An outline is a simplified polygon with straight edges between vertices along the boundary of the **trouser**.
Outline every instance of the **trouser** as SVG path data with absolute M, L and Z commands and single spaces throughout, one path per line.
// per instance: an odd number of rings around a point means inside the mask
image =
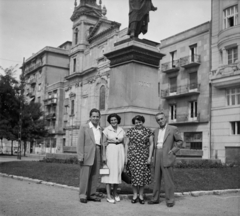
M 163 176 L 165 188 L 165 194 L 166 202 L 169 203 L 174 203 L 174 189 L 175 189 L 173 173 L 173 167 L 163 167 L 163 152 L 162 148 L 156 150 L 154 177 L 153 199 L 153 201 L 159 201 L 160 192 L 161 186 L 161 181 Z
M 96 194 L 97 187 L 98 183 L 99 174 L 100 164 L 100 147 L 99 147 L 96 145 L 95 157 L 94 162 L 92 166 L 85 165 L 81 165 L 80 168 L 80 176 L 79 193 L 79 197 L 85 199 Z

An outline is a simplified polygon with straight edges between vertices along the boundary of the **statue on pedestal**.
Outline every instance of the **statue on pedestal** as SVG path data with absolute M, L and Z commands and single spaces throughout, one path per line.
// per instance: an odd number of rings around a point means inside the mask
M 151 0 L 129 0 L 129 20 L 128 35 L 133 38 L 134 37 L 138 38 L 139 33 L 146 34 L 148 29 L 149 15 L 149 11 L 156 11 L 158 7 L 154 7 Z

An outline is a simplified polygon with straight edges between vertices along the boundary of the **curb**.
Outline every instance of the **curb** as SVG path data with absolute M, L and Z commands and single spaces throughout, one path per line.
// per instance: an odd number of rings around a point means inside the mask
M 50 182 L 45 181 L 31 178 L 13 175 L 9 175 L 4 173 L 0 173 L 0 176 L 8 178 L 12 178 L 17 180 L 26 181 L 38 184 L 48 185 L 49 186 L 53 186 L 61 188 L 69 189 L 77 191 L 79 191 L 79 188 L 77 187 L 59 184 L 58 183 Z M 200 191 L 182 192 L 176 192 L 173 194 L 177 197 L 187 196 L 191 196 L 196 197 L 206 195 L 219 195 L 231 193 L 236 193 L 240 192 L 240 189 L 223 189 L 225 190 L 220 190 L 204 191 Z M 120 197 L 123 199 L 130 199 L 132 198 L 132 194 L 120 194 Z M 151 197 L 152 194 L 145 194 L 146 197 Z M 161 198 L 163 196 L 164 198 L 164 194 L 161 194 Z M 104 196 L 105 197 L 106 197 L 105 193 Z

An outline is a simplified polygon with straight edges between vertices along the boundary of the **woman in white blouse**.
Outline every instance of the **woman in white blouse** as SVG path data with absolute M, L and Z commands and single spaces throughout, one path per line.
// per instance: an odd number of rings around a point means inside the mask
M 121 177 L 122 172 L 124 168 L 124 162 L 125 158 L 124 149 L 124 145 L 125 131 L 120 127 L 118 125 L 121 121 L 121 117 L 118 115 L 114 113 L 115 114 L 110 114 L 107 119 L 107 120 L 110 124 L 109 126 L 105 128 L 103 132 L 105 136 L 104 135 L 103 142 L 104 144 L 103 151 L 105 151 L 107 165 L 110 171 L 110 175 L 104 175 L 101 180 L 102 183 L 106 183 L 107 196 L 107 200 L 108 202 L 113 204 L 120 201 L 120 197 L 117 193 L 117 186 L 122 182 Z M 111 185 L 113 185 L 113 198 L 111 195 Z

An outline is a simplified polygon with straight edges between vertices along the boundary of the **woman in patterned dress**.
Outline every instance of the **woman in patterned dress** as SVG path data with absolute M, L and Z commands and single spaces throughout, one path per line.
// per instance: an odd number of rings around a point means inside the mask
M 104 129 L 103 134 L 104 132 L 103 143 L 104 143 L 103 147 L 103 151 L 105 151 L 106 158 L 107 164 L 108 167 L 110 171 L 110 175 L 104 175 L 101 180 L 101 182 L 106 184 L 107 196 L 107 202 L 114 204 L 120 201 L 120 197 L 117 193 L 117 186 L 122 182 L 121 177 L 122 172 L 124 168 L 124 162 L 125 158 L 124 145 L 125 132 L 122 128 L 117 125 L 120 124 L 121 120 L 120 116 L 114 113 L 115 114 L 110 114 L 107 119 L 110 125 Z M 111 196 L 111 183 L 113 186 L 113 199 Z
M 145 119 L 143 116 L 137 115 L 132 119 L 132 123 L 136 126 L 127 131 L 126 135 L 127 139 L 125 150 L 125 156 L 127 157 L 125 161 L 127 163 L 126 168 L 127 168 L 127 172 L 131 177 L 133 192 L 133 198 L 131 202 L 135 203 L 139 200 L 140 203 L 143 204 L 145 203 L 143 195 L 144 189 L 145 186 L 151 184 L 151 174 L 150 165 L 152 156 L 153 148 L 153 132 L 142 125 L 145 121 Z M 139 193 L 139 199 L 138 196 L 138 191 Z

